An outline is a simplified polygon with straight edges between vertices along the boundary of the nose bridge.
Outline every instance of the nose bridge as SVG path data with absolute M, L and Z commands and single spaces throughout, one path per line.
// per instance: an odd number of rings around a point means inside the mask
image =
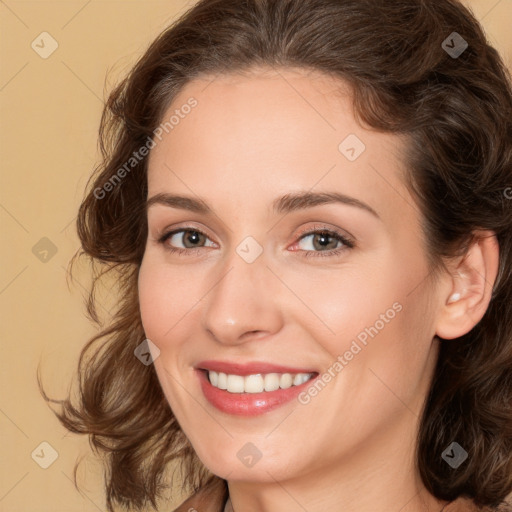
M 203 316 L 204 328 L 211 333 L 218 342 L 229 344 L 241 343 L 245 338 L 244 334 L 256 332 L 271 333 L 279 329 L 282 321 L 281 313 L 277 299 L 276 286 L 278 281 L 274 275 L 267 267 L 267 259 L 262 252 L 254 258 L 256 247 L 253 240 L 244 240 L 219 266 L 220 271 L 210 291 L 204 299 L 205 305 Z

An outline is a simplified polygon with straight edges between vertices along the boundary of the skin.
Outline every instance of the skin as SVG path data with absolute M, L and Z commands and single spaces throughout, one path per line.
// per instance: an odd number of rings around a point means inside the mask
M 498 246 L 492 235 L 472 247 L 466 259 L 457 260 L 434 282 L 429 274 L 418 208 L 401 179 L 403 138 L 363 128 L 354 119 L 349 90 L 344 83 L 321 74 L 298 69 L 255 69 L 252 73 L 207 77 L 190 82 L 172 102 L 165 120 L 192 95 L 199 104 L 149 152 L 148 197 L 165 192 L 200 198 L 215 212 L 211 216 L 158 204 L 148 209 L 148 239 L 139 277 L 140 308 L 146 335 L 161 351 L 154 365 L 169 405 L 198 455 L 209 470 L 228 481 L 233 510 L 309 512 L 440 511 L 445 502 L 436 499 L 424 488 L 414 465 L 415 438 L 423 402 L 428 391 L 439 348 L 438 334 L 450 339 L 469 331 L 485 313 L 497 270 Z M 237 417 L 220 412 L 205 400 L 193 369 L 200 360 L 261 361 L 325 371 L 346 352 L 357 335 L 374 324 L 396 302 L 403 307 L 306 406 L 294 401 L 258 417 Z M 377 212 L 379 219 L 363 209 L 344 204 L 326 204 L 279 215 L 270 210 L 273 199 L 297 191 L 340 192 L 364 202 Z M 330 248 L 346 248 L 338 254 L 324 257 L 310 234 L 301 238 L 300 229 L 319 227 L 338 231 L 356 241 L 354 249 L 332 239 Z M 172 254 L 168 247 L 185 248 L 187 231 L 159 244 L 158 237 L 170 229 L 191 227 L 205 232 L 193 253 Z M 355 134 L 367 147 L 355 161 L 349 161 L 337 147 L 350 134 Z M 248 235 L 255 238 L 264 252 L 249 264 L 235 250 Z M 236 454 L 249 441 L 263 454 L 253 467 L 245 467 Z M 460 499 L 444 510 L 471 510 Z M 462 293 L 458 302 L 447 303 L 454 292 Z

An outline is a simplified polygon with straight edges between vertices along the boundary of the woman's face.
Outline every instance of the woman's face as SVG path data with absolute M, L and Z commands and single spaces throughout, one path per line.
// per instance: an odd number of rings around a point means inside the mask
M 153 364 L 170 407 L 201 460 L 214 473 L 229 480 L 280 481 L 336 468 L 337 473 L 365 464 L 396 471 L 396 459 L 412 461 L 417 424 L 437 356 L 436 317 L 440 304 L 430 283 L 418 208 L 400 178 L 402 138 L 361 128 L 354 119 L 350 96 L 344 84 L 317 73 L 283 69 L 251 75 L 224 75 L 190 82 L 173 101 L 162 122 L 174 118 L 158 133 L 148 163 L 148 239 L 139 277 L 140 307 L 145 334 L 161 351 Z M 301 384 L 297 373 L 314 374 L 312 379 Z

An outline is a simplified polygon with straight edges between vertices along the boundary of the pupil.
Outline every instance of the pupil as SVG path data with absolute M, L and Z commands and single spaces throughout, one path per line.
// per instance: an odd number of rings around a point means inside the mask
M 190 231 L 189 234 L 189 236 L 187 238 L 187 242 L 191 242 L 194 246 L 194 243 L 198 241 L 197 238 L 199 237 L 199 233 L 194 231 Z M 196 238 L 196 240 L 191 240 L 192 238 Z
M 321 233 L 317 235 L 318 237 L 319 243 L 318 241 L 319 247 L 324 248 L 328 246 L 329 244 L 329 240 L 331 237 L 331 235 L 327 233 Z M 334 245 L 336 242 L 337 241 L 333 239 Z

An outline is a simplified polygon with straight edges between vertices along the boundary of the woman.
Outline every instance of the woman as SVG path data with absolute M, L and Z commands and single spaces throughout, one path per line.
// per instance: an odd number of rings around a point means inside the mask
M 505 66 L 472 14 L 457 1 L 411 0 L 202 0 L 157 38 L 106 103 L 100 130 L 103 160 L 93 176 L 78 216 L 78 230 L 84 253 L 110 270 L 118 283 L 119 307 L 109 325 L 85 347 L 80 362 L 80 404 L 64 401 L 59 418 L 70 431 L 90 434 L 94 446 L 109 456 L 106 480 L 107 506 L 157 507 L 175 464 L 181 464 L 177 485 L 194 494 L 177 511 L 441 511 L 506 510 L 505 498 L 512 490 L 512 115 L 512 88 Z M 97 321 L 93 287 L 88 310 Z

